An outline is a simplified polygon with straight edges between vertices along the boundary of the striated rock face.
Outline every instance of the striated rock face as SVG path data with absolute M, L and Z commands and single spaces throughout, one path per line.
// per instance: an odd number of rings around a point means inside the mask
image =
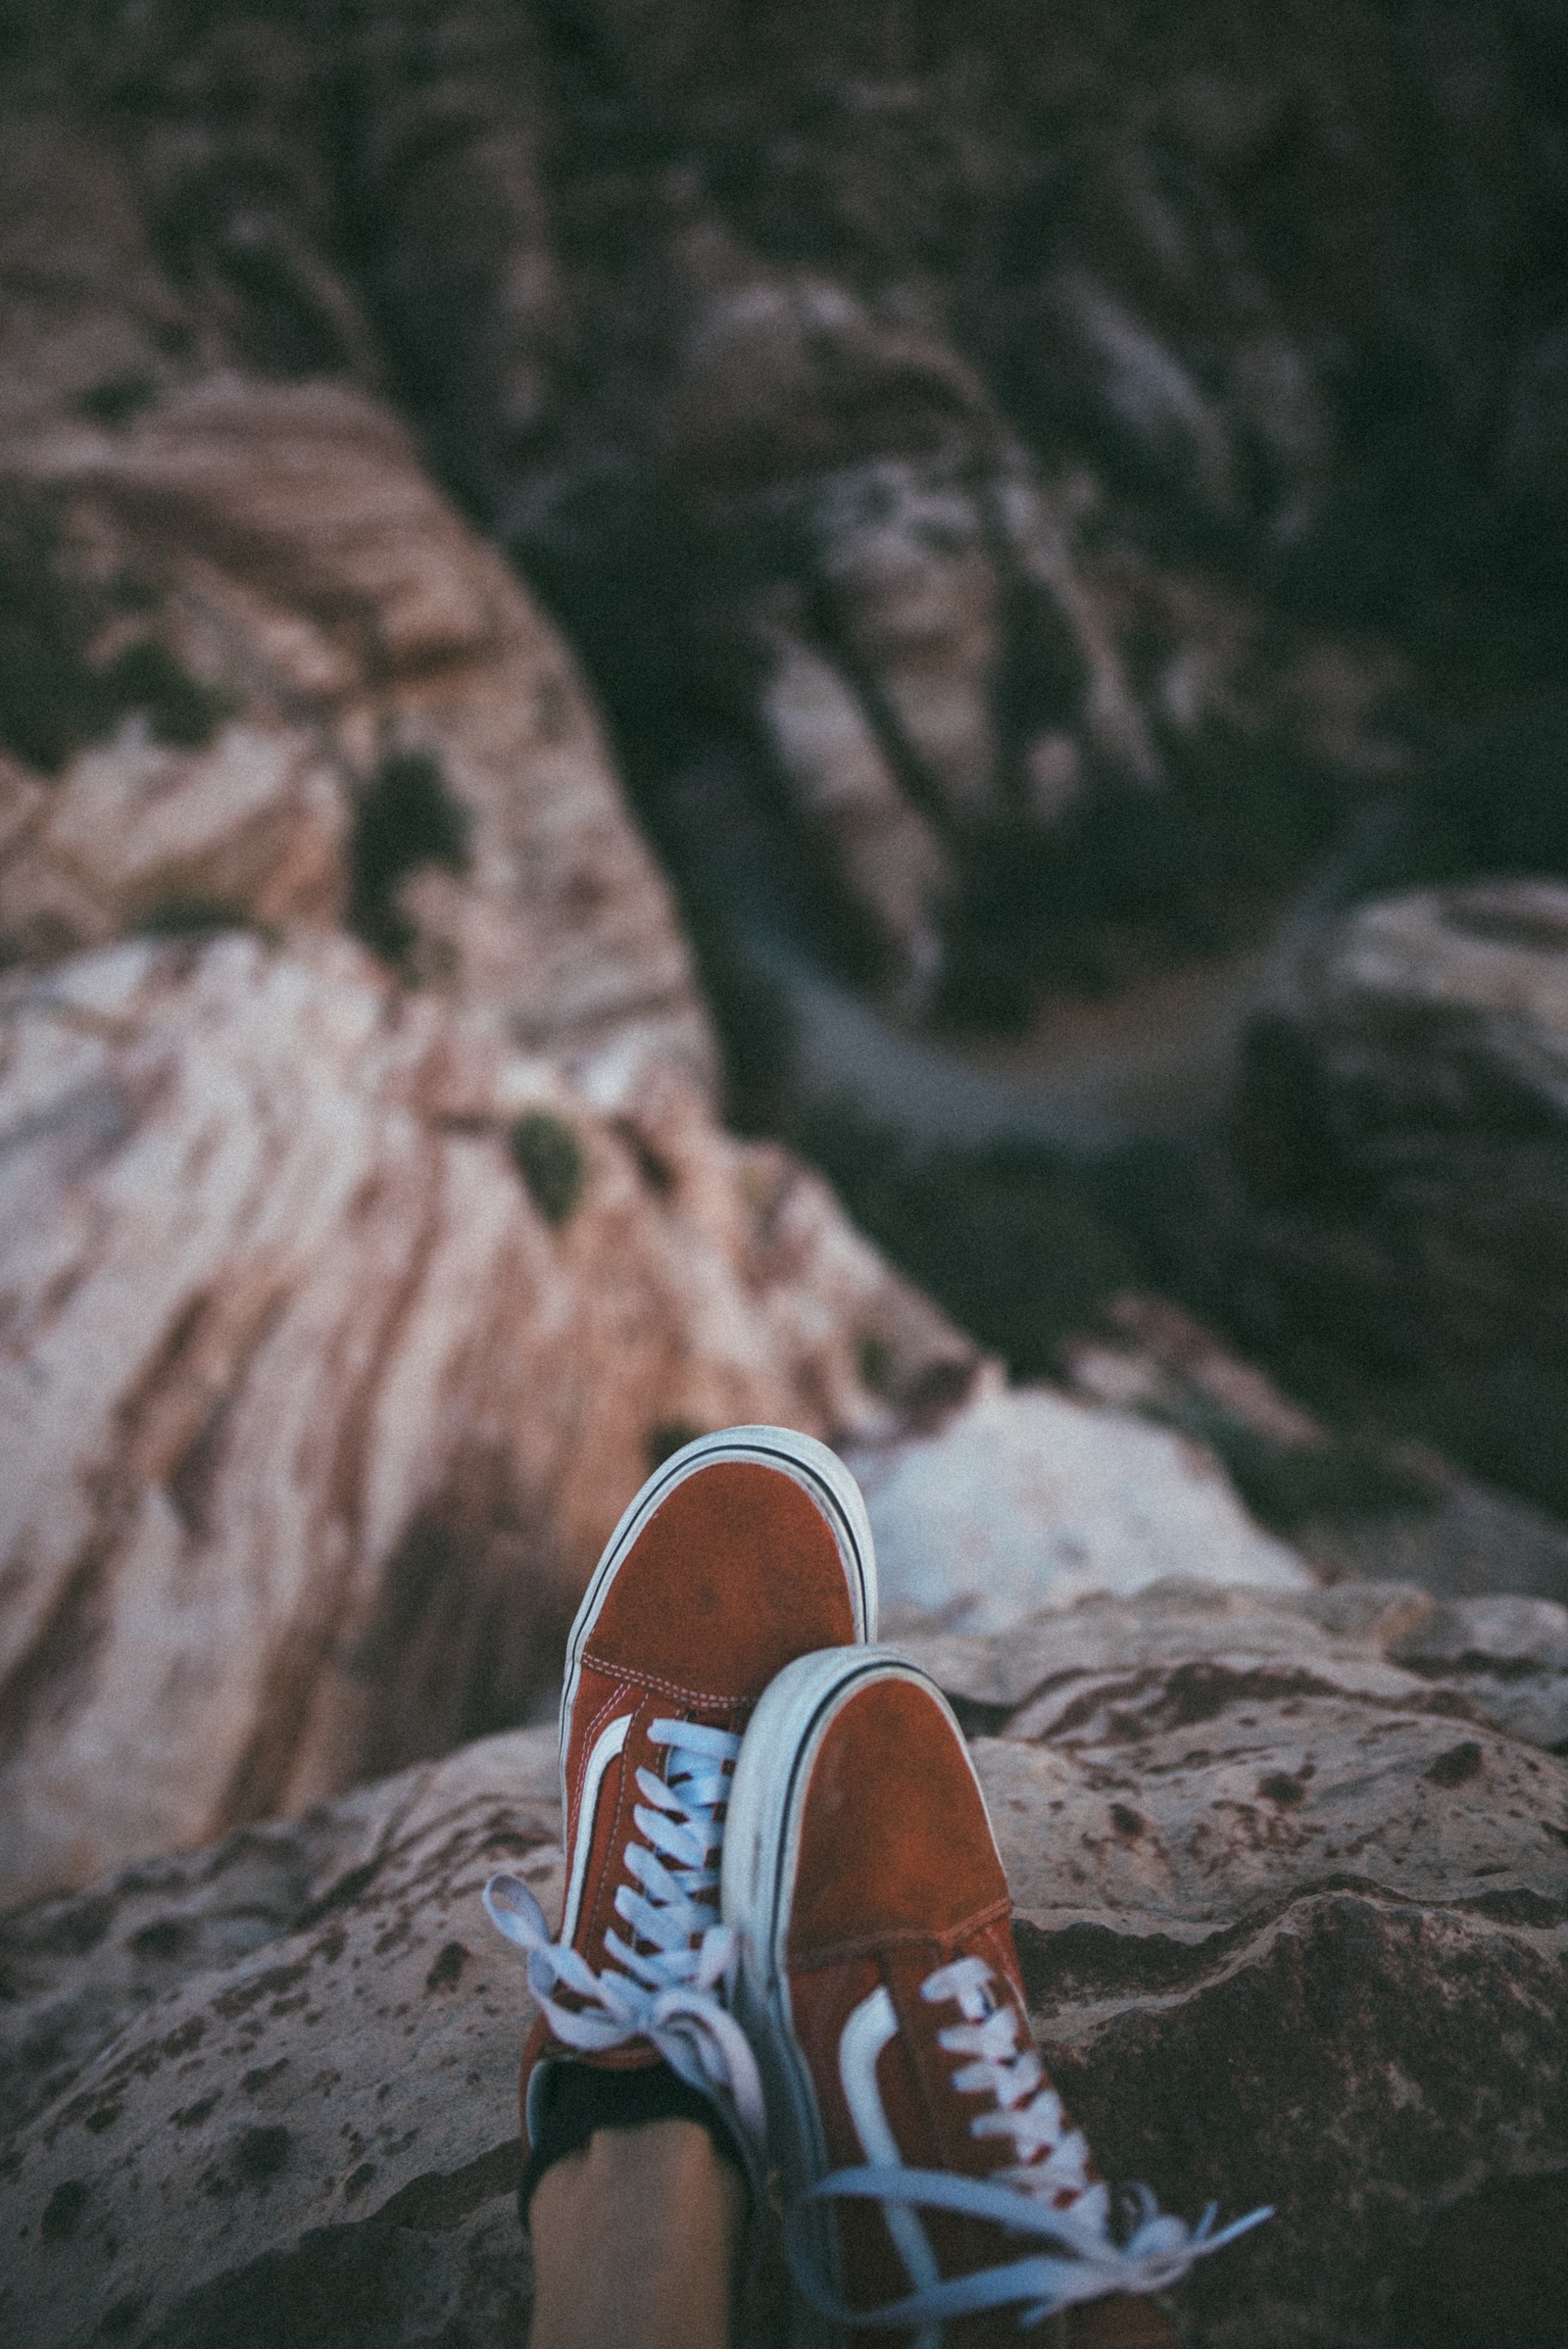
M 1218 1461 L 1200 1444 L 1119 1411 L 1095 1408 L 1045 1388 L 981 1394 L 937 1434 L 853 1449 L 849 1455 L 864 1493 L 876 1542 L 882 1596 L 888 1610 L 917 1609 L 966 1633 L 1003 1631 L 1042 1606 L 1070 1607 L 1091 1592 L 1122 1595 L 1175 1574 L 1283 1590 L 1311 1588 L 1312 1577 L 1300 1557 L 1250 1522 Z
M 974 1748 L 1010 1879 L 1030 1998 L 1059 2078 L 1111 2176 L 1147 2178 L 1173 2208 L 1278 2206 L 1270 2226 L 1200 2273 L 1183 2294 L 1195 2340 L 1215 2349 L 1405 2349 L 1439 2340 L 1475 2349 L 1548 2349 L 1560 2314 L 1564 2030 L 1560 1987 L 1568 1904 L 1568 1764 L 1547 1748 L 1568 1731 L 1568 1613 L 1539 1605 L 1529 1621 L 1390 1586 L 1263 1594 L 1168 1583 L 1130 1598 L 1097 1598 L 991 1639 L 935 1633 L 906 1639 L 982 1734 Z M 497 2349 L 520 2336 L 529 2283 L 509 2192 L 516 2174 L 514 2063 L 526 2012 L 516 1962 L 484 1928 L 476 1892 L 499 1860 L 559 1900 L 554 1735 L 541 1729 L 491 1739 L 288 1825 L 250 1830 L 188 1859 L 151 1863 L 0 1924 L 11 2127 L 0 2316 L 36 2349 L 106 2335 L 159 2349 L 278 2349 L 303 2335 L 323 2349 Z M 1540 1681 L 1541 1710 L 1508 1717 L 1523 1666 Z
M 554 1052 L 609 1101 L 626 1097 L 656 1060 L 710 1087 L 712 1042 L 666 891 L 623 806 L 606 746 L 568 652 L 501 558 L 476 538 L 426 477 L 411 438 L 360 373 L 286 382 L 258 369 L 241 318 L 193 268 L 179 288 L 160 265 L 147 226 L 146 182 L 175 166 L 158 146 L 140 151 L 140 181 L 104 134 L 90 139 L 58 121 L 8 122 L 0 147 L 0 615 L 10 619 L 0 718 L 0 954 L 34 961 L 139 928 L 219 919 L 322 928 L 345 919 L 410 977 L 440 990 L 514 1043 Z
M 548 1063 L 506 1053 L 428 998 L 404 994 L 346 940 L 284 951 L 236 934 L 202 943 L 139 941 L 11 980 L 0 995 L 4 1490 L 0 1632 L 0 1879 L 10 1899 L 89 1877 L 120 1857 L 192 1843 L 516 1718 L 554 1667 L 565 1619 L 613 1521 L 656 1458 L 702 1428 L 760 1418 L 827 1433 L 883 1426 L 896 1406 L 966 1387 L 974 1350 L 850 1231 L 824 1188 L 777 1148 L 728 1142 L 674 1080 L 631 1118 L 606 1123 Z
M 1261 1215 L 1254 1243 L 1263 1268 L 1300 1318 L 1410 1358 L 1456 1346 L 1485 1356 L 1517 1351 L 1560 1361 L 1568 1350 L 1568 889 L 1555 882 L 1494 880 L 1379 902 L 1348 915 L 1305 954 L 1249 1040 L 1243 1108 L 1243 1157 Z
M 942 919 L 958 890 L 963 841 L 1005 815 L 1018 765 L 1054 759 L 1062 806 L 1072 799 L 1080 758 L 1069 733 L 1004 746 L 996 719 L 1010 607 L 1028 604 L 1043 638 L 1059 638 L 1061 663 L 1080 675 L 1086 748 L 1122 780 L 1150 786 L 1159 760 L 1102 611 L 1085 589 L 1064 508 L 1004 423 L 982 379 L 936 327 L 879 317 L 833 279 L 771 269 L 738 244 L 711 215 L 676 226 L 669 261 L 688 318 L 663 421 L 662 456 L 671 478 L 741 577 L 770 542 L 798 553 L 794 576 L 765 575 L 741 622 L 760 673 L 760 727 L 801 819 L 823 839 L 843 887 L 875 931 L 892 969 L 916 989 L 936 975 Z

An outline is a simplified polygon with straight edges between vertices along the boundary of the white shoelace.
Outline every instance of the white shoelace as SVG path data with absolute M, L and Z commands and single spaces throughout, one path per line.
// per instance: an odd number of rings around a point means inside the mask
M 486 1911 L 499 1931 L 527 1953 L 527 1982 L 556 2037 L 564 2045 L 590 2055 L 644 2037 L 686 2083 L 728 2104 L 752 2148 L 761 2146 L 764 2130 L 762 2091 L 755 2056 L 729 2008 L 739 1958 L 737 1936 L 717 1920 L 721 1817 L 741 1737 L 690 1722 L 655 1720 L 648 1729 L 650 1741 L 670 1748 L 664 1779 L 639 1767 L 634 1823 L 642 1841 L 628 1844 L 623 1858 L 631 1883 L 619 1885 L 614 1906 L 630 1936 L 607 1932 L 606 1953 L 616 1962 L 596 1976 L 574 1948 L 552 1940 L 546 1916 L 529 1887 L 508 1873 L 492 1877 L 482 1893 Z M 562 2005 L 558 1989 L 581 2003 Z
M 900 2301 L 870 2312 L 852 2310 L 824 2287 L 802 2258 L 802 2229 L 792 2226 L 789 2248 L 799 2283 L 817 2310 L 839 2324 L 918 2330 L 1002 2306 L 1018 2305 L 1020 2328 L 1037 2323 L 1070 2305 L 1111 2293 L 1150 2293 L 1173 2286 L 1197 2262 L 1273 2215 L 1262 2207 L 1215 2232 L 1216 2205 L 1210 2205 L 1195 2227 L 1159 2212 L 1153 2195 L 1143 2185 L 1130 2189 L 1131 2224 L 1119 2243 L 1110 2233 L 1111 2194 L 1105 2183 L 1088 2178 L 1088 2147 L 1080 2131 L 1067 2130 L 1060 2098 L 1044 2081 L 1042 2061 L 1033 2047 L 1018 2048 L 1019 2016 L 1011 1999 L 996 1995 L 993 1972 L 980 1958 L 964 1957 L 932 1973 L 920 1985 L 928 2003 L 956 2002 L 962 2021 L 937 2034 L 943 2050 L 969 2059 L 952 2077 L 956 2091 L 990 2099 L 969 2125 L 971 2135 L 1010 2137 L 1016 2161 L 980 2180 L 950 2173 L 882 2166 L 843 2169 L 821 2179 L 808 2198 L 871 2199 L 888 2204 L 940 2209 L 995 2223 L 1016 2235 L 1035 2235 L 1056 2248 L 919 2288 Z

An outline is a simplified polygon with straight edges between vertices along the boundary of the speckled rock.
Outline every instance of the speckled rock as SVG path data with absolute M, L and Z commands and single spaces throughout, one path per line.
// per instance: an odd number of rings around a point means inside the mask
M 1038 1618 L 994 1639 L 906 1639 L 985 1735 L 974 1749 L 1009 1871 L 1030 2002 L 1065 2094 L 1115 2175 L 1147 2178 L 1169 2208 L 1276 2206 L 1272 2223 L 1195 2277 L 1184 2298 L 1207 2349 L 1372 2349 L 1439 2340 L 1548 2349 L 1562 2305 L 1562 2216 L 1568 2173 L 1568 2042 L 1562 1987 L 1568 1953 L 1567 1610 L 1541 1602 L 1437 1601 L 1410 1588 L 1348 1585 L 1309 1595 L 1168 1586 Z
M 9 980 L 0 992 L 0 1124 L 7 1159 L 0 1237 L 8 1346 L 0 1366 L 0 1882 L 9 1900 L 92 1877 L 119 1859 L 193 1843 L 517 1719 L 556 1668 L 565 1622 L 605 1538 L 652 1464 L 691 1433 L 740 1420 L 785 1421 L 820 1434 L 885 1429 L 932 1388 L 960 1395 L 977 1366 L 974 1350 L 849 1227 L 823 1185 L 776 1147 L 729 1141 L 682 1084 L 642 1092 L 638 1117 L 601 1118 L 549 1063 L 509 1053 L 427 996 L 408 994 L 346 939 L 283 950 L 232 933 L 203 942 L 135 942 Z
M 554 1727 L 489 1740 L 288 1827 L 246 1832 L 193 1861 L 151 1863 L 76 1901 L 50 1903 L 1 1927 L 13 1999 L 24 2001 L 29 2035 L 7 2052 L 29 2102 L 65 2073 L 71 2081 L 9 2145 L 0 2335 L 41 2349 L 104 2338 L 181 2349 L 433 2343 L 488 2345 L 522 2339 L 530 2276 L 514 2197 L 520 2166 L 515 2067 L 529 2008 L 515 1957 L 486 1924 L 477 1893 L 492 1867 L 519 1872 L 556 1912 L 562 1892 Z M 101 2044 L 113 2009 L 120 2033 Z
M 1132 1722 L 1147 1698 L 1153 1718 L 1166 1708 L 1221 1701 L 1259 1673 L 1286 1698 L 1290 1680 L 1369 1702 L 1478 1718 L 1499 1732 L 1554 1751 L 1568 1744 L 1568 1607 L 1543 1600 L 1496 1595 L 1444 1600 L 1410 1584 L 1348 1581 L 1326 1590 L 1228 1586 L 1178 1576 L 1128 1594 L 1095 1593 L 1064 1610 L 1045 1609 L 984 1639 L 905 1613 L 897 1635 L 961 1708 L 970 1726 L 1058 1741 L 1089 1720 Z M 1179 1668 L 1186 1677 L 1173 1696 L 1165 1677 Z
M 1563 2184 L 1568 2166 L 1562 1973 L 1568 1949 L 1568 1761 L 1541 1744 L 1568 1708 L 1568 1613 L 1438 1603 L 1411 1588 L 1353 1586 L 1301 1595 L 1166 1584 L 1127 1598 L 1096 1597 L 992 1639 L 906 1635 L 967 1719 L 1008 1874 L 1030 2001 L 1055 2072 L 1110 2175 L 1148 2179 L 1171 2208 L 1278 2206 L 1268 2227 L 1199 2273 L 1179 2300 L 1201 2349 L 1550 2349 L 1561 2302 Z M 8 2089 L 0 2329 L 40 2349 L 117 2337 L 136 2349 L 515 2349 L 528 2309 L 528 2274 L 509 2191 L 517 2170 L 514 2064 L 526 2009 L 516 1958 L 485 1930 L 475 1895 L 498 1860 L 559 1899 L 554 1733 L 549 1728 L 495 1737 L 289 1824 L 249 1829 L 203 1854 L 153 1863 L 0 1921 L 0 2044 Z M 1504 1710 L 1529 1674 L 1554 1684 L 1557 1712 L 1507 1725 Z

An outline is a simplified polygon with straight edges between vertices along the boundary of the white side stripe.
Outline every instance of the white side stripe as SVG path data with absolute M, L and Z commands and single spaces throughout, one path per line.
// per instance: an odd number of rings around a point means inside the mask
M 852 2011 L 842 2030 L 839 2053 L 840 2080 L 853 2122 L 867 2163 L 873 2167 L 903 2168 L 903 2158 L 885 2113 L 876 2078 L 878 2056 L 899 2031 L 897 2016 L 887 1988 L 881 1985 Z M 886 2203 L 882 2215 L 916 2292 L 940 2283 L 940 2272 L 921 2221 L 909 2205 Z M 939 2349 L 941 2327 L 931 2327 L 914 2335 L 914 2349 Z
M 602 1732 L 591 1752 L 584 1777 L 578 1826 L 560 1939 L 564 1946 L 573 1944 L 593 1838 L 599 1791 L 609 1764 L 624 1747 L 633 1716 L 628 1714 L 618 1717 Z

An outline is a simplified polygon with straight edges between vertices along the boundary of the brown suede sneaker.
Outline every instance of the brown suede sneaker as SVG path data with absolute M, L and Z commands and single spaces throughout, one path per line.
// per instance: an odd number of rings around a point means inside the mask
M 664 2064 L 714 2103 L 756 2185 L 764 2129 L 760 2086 L 751 2050 L 730 2009 L 738 1960 L 734 1936 L 718 1918 L 719 1856 L 740 1737 L 765 1688 L 791 1659 L 875 1636 L 876 1589 L 873 1543 L 858 1488 L 826 1446 L 783 1428 L 736 1427 L 685 1445 L 650 1478 L 622 1516 L 584 1595 L 568 1641 L 560 1729 L 567 1883 L 561 1935 L 553 1940 L 539 1903 L 515 1877 L 493 1877 L 483 1894 L 491 1920 L 528 1954 L 528 1984 L 543 2011 L 524 2048 L 521 2082 L 524 2137 L 535 2145 L 553 2066 L 568 2059 L 620 2070 Z
M 775 1679 L 750 1726 L 732 1786 L 722 1868 L 722 1913 L 743 1943 L 738 2011 L 762 2066 L 772 2153 L 782 2175 L 791 2264 L 810 2311 L 800 2311 L 800 2341 L 913 2339 L 923 2349 L 1016 2345 L 1019 2328 L 1058 2320 L 1035 2338 L 1093 2349 L 1157 2349 L 1175 2337 L 1148 2299 L 1267 2212 L 1214 2233 L 1211 2210 L 1195 2229 L 1158 2213 L 1146 2189 L 1135 2189 L 1117 2229 L 1110 2195 L 1047 2078 L 1031 2032 L 1010 1929 L 1008 1890 L 969 1755 L 950 1709 L 930 1680 L 886 1648 L 803 1657 Z

